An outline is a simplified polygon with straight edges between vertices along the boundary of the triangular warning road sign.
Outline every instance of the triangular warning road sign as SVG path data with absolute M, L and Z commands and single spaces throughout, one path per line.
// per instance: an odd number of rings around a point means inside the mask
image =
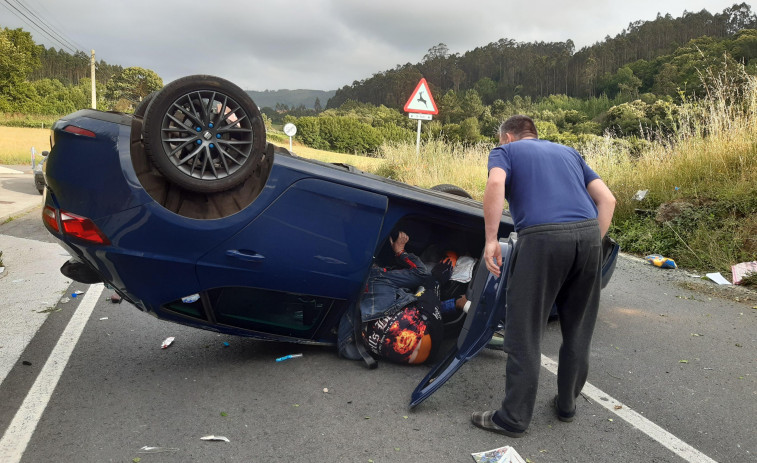
M 425 78 L 422 78 L 418 84 L 415 90 L 410 97 L 404 107 L 404 111 L 411 113 L 438 114 L 437 108 Z

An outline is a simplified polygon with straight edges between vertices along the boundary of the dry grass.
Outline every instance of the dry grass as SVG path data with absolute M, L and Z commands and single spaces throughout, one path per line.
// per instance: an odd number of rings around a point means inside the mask
M 452 184 L 462 188 L 478 200 L 482 200 L 487 176 L 487 164 L 488 154 L 493 146 L 478 145 L 472 146 L 450 145 L 440 140 L 431 140 L 421 144 L 418 154 L 414 144 L 385 144 L 380 148 L 379 157 L 383 159 L 383 164 L 374 172 L 381 175 L 413 185 L 425 188 L 429 188 L 440 184 Z
M 347 154 L 324 151 L 310 148 L 300 144 L 294 143 L 292 151 L 297 155 L 305 158 L 318 160 L 323 162 L 334 163 L 340 163 L 352 165 L 361 170 L 369 172 L 375 172 L 383 162 L 381 159 Z M 288 143 L 275 143 L 273 144 L 289 149 Z
M 31 165 L 31 148 L 34 147 L 39 157 L 42 150 L 50 150 L 50 129 L 44 129 L 7 127 L 0 126 L 0 164 L 11 165 L 23 165 L 27 164 Z

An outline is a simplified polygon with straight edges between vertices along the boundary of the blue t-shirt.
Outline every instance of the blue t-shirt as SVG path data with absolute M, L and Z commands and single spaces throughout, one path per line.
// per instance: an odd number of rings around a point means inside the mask
M 586 188 L 587 184 L 599 177 L 585 162 L 578 152 L 570 147 L 538 139 L 524 139 L 500 146 L 492 150 L 489 155 L 488 170 L 497 167 L 502 168 L 506 173 L 505 196 L 517 231 L 530 226 L 551 223 L 562 223 L 580 221 L 597 217 L 597 208 Z

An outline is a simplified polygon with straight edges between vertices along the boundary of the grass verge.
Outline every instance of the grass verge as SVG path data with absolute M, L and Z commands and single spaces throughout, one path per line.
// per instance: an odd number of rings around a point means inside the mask
M 35 147 L 38 162 L 41 157 L 42 150 L 50 150 L 50 130 L 46 129 L 11 127 L 0 126 L 0 164 L 9 165 L 31 165 L 31 148 Z

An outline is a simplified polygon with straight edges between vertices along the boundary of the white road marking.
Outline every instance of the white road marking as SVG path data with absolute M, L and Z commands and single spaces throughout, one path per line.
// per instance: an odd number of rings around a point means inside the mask
M 704 454 L 638 413 L 634 411 L 624 404 L 587 382 L 584 387 L 582 393 L 604 407 L 670 450 L 687 461 L 699 463 L 716 463 L 714 460 Z M 552 373 L 557 375 L 558 362 L 542 354 L 542 366 Z M 615 409 L 616 405 L 622 408 Z
M 12 368 L 17 364 L 22 353 L 49 315 L 45 310 L 55 306 L 71 281 L 59 272 L 58 268 L 71 257 L 57 244 L 43 242 L 0 234 L 0 249 L 6 272 L 0 278 L 0 321 L 0 383 L 4 380 Z
M 95 284 L 90 286 L 69 322 L 22 404 L 15 415 L 11 423 L 0 441 L 0 461 L 11 463 L 19 462 L 36 428 L 88 320 L 104 288 L 103 284 Z

